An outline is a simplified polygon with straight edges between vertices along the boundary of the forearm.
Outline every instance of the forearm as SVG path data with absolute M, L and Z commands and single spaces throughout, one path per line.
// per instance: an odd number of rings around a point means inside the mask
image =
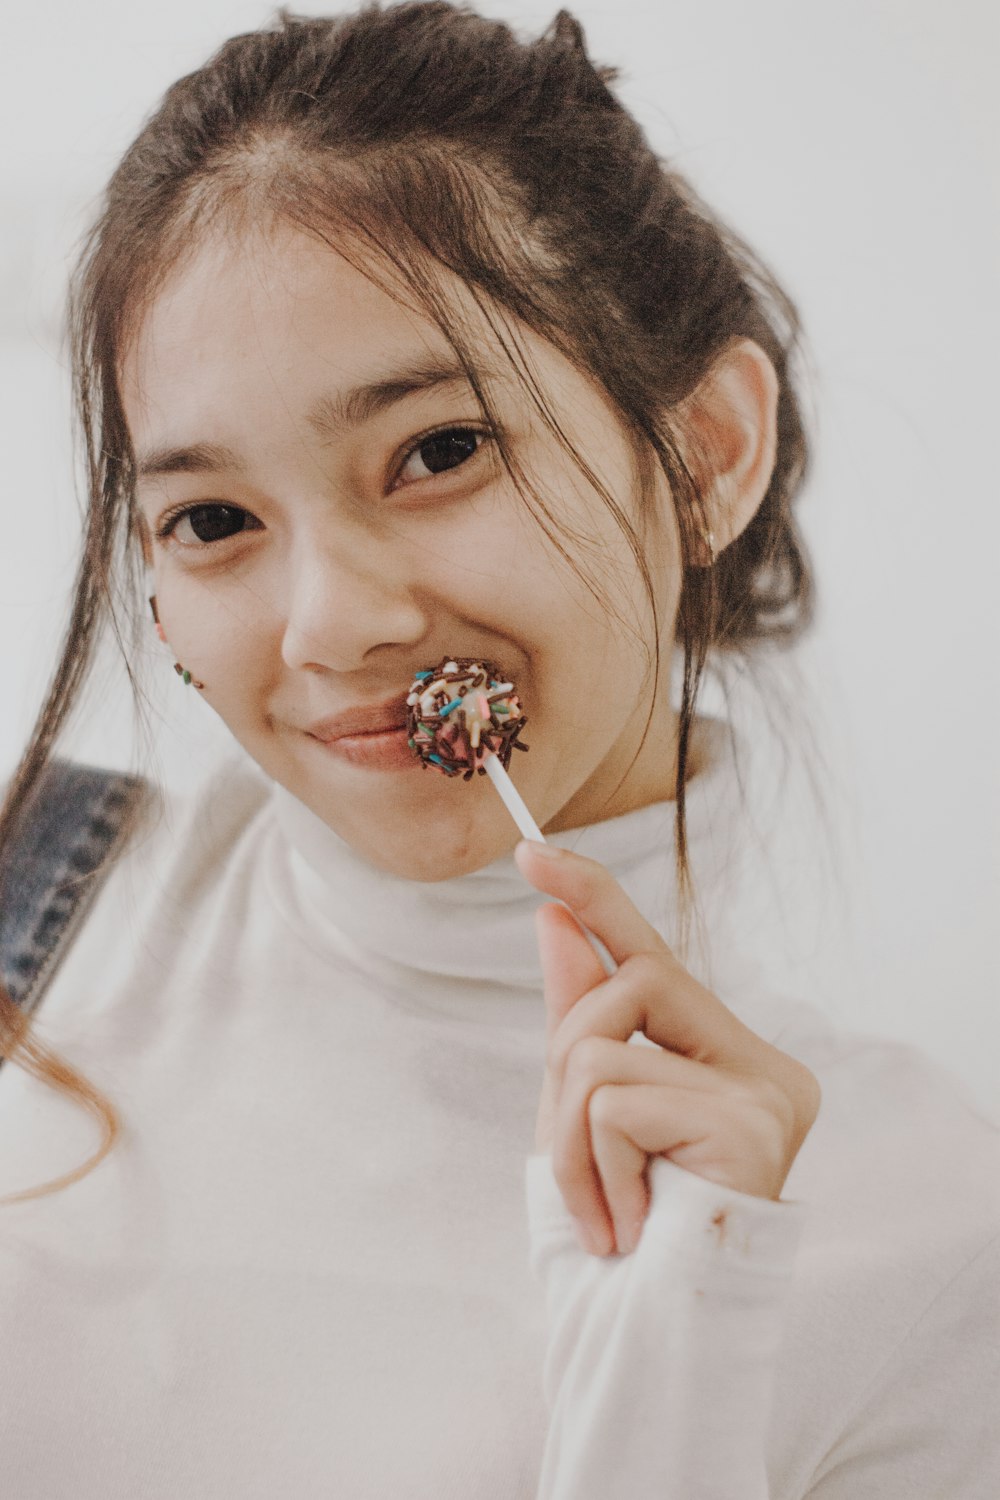
M 543 1382 L 551 1418 L 537 1500 L 739 1500 L 767 1500 L 765 1453 L 775 1364 L 794 1259 L 808 1211 L 804 1205 L 755 1198 L 714 1184 L 661 1157 L 650 1162 L 651 1207 L 636 1251 L 626 1256 L 595 1257 L 582 1250 L 546 1157 L 529 1157 L 526 1173 L 533 1271 L 545 1289 L 550 1328 Z

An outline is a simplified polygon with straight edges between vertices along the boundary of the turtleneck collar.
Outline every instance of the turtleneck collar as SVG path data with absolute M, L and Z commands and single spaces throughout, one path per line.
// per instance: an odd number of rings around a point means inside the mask
M 299 930 L 307 929 L 313 946 L 328 945 L 359 969 L 408 994 L 416 1004 L 433 993 L 435 1008 L 450 1008 L 448 994 L 468 1010 L 470 986 L 537 992 L 543 981 L 534 928 L 534 913 L 545 899 L 522 878 L 511 853 L 465 875 L 434 883 L 417 882 L 376 868 L 285 788 L 274 786 L 276 836 L 284 844 L 281 875 L 272 890 L 281 905 L 297 914 Z M 546 836 L 548 843 L 584 854 L 607 867 L 646 918 L 670 942 L 674 941 L 677 905 L 674 842 L 677 803 L 664 800 L 597 823 Z M 727 726 L 717 719 L 701 719 L 698 727 L 701 769 L 687 784 L 686 811 L 689 854 L 696 881 L 711 883 L 729 855 L 733 789 L 728 777 L 732 751 Z

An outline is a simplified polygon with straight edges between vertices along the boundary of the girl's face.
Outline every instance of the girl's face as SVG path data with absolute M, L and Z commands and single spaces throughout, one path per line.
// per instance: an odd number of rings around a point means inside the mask
M 138 500 L 162 626 L 175 656 L 205 685 L 202 695 L 258 764 L 378 868 L 429 882 L 476 870 L 512 849 L 520 834 L 487 778 L 451 779 L 410 757 L 389 765 L 355 758 L 350 744 L 325 744 L 310 731 L 328 717 L 404 699 L 415 673 L 451 655 L 492 659 L 514 683 L 529 721 L 523 735 L 531 753 L 513 755 L 510 772 L 541 829 L 555 833 L 674 795 L 675 717 L 669 707 L 669 645 L 647 741 L 631 770 L 653 695 L 652 669 L 633 631 L 652 648 L 652 622 L 635 559 L 602 501 L 544 424 L 460 282 L 453 301 L 472 322 L 480 362 L 498 372 L 488 384 L 518 462 L 575 540 L 562 542 L 591 571 L 630 630 L 606 612 L 533 520 L 501 463 L 465 379 L 442 376 L 455 357 L 437 327 L 380 290 L 333 251 L 301 232 L 284 228 L 266 236 L 210 241 L 170 279 L 145 316 L 122 367 L 123 399 L 140 473 Z M 564 432 L 637 525 L 637 472 L 617 420 L 602 394 L 546 342 L 519 326 L 525 356 Z M 657 589 L 664 641 L 670 643 L 679 594 L 678 540 L 669 494 L 657 503 L 661 521 L 647 553 Z

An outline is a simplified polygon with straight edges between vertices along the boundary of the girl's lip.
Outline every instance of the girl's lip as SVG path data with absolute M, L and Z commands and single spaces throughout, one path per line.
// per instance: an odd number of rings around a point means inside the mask
M 332 715 L 309 726 L 306 732 L 324 742 L 347 737 L 354 738 L 395 730 L 405 726 L 407 719 L 406 695 L 396 697 L 375 705 L 360 705 L 336 715 Z
M 408 744 L 408 731 L 405 725 L 395 729 L 340 736 L 330 741 L 316 740 L 326 752 L 352 764 L 373 769 L 400 770 L 420 767 L 420 760 Z

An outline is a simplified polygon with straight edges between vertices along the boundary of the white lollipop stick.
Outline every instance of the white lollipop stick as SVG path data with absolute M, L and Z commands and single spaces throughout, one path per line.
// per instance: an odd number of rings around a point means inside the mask
M 522 834 L 527 839 L 546 843 L 543 835 L 498 757 L 492 752 L 486 752 L 483 762 L 484 768 Z
M 483 762 L 484 768 L 523 836 L 527 839 L 547 843 L 543 835 L 498 757 L 492 752 L 486 752 Z M 617 966 L 602 943 L 580 920 L 566 903 L 559 901 L 571 913 L 584 934 L 588 938 L 608 976 L 616 972 Z

